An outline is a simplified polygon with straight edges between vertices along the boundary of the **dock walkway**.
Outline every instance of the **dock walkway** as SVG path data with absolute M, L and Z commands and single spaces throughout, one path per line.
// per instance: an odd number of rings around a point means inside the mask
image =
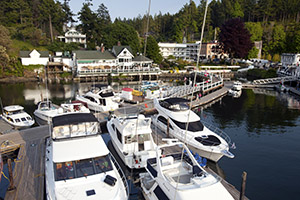
M 5 199 L 9 200 L 14 199 L 30 200 L 33 199 L 44 199 L 44 168 L 45 142 L 45 138 L 49 136 L 49 126 L 41 126 L 19 131 L 12 132 L 4 135 L 0 135 L 0 143 L 6 141 L 11 144 L 16 145 L 20 145 L 20 147 L 17 159 L 15 161 L 14 174 L 13 172 L 14 180 L 14 186 L 16 186 L 16 189 L 11 191 L 6 192 Z M 5 151 L 5 147 L 2 147 L 0 150 Z

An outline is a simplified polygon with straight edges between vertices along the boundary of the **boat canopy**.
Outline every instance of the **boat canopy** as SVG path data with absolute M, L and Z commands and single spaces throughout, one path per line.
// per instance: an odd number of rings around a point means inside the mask
M 3 108 L 4 110 L 10 112 L 22 110 L 24 109 L 24 107 L 17 105 L 10 105 L 12 106 L 7 106 Z
M 88 122 L 98 122 L 97 118 L 91 113 L 74 113 L 70 114 L 62 115 L 54 117 L 53 117 L 52 121 L 53 123 L 53 127 L 66 125 L 71 124 L 76 124 Z

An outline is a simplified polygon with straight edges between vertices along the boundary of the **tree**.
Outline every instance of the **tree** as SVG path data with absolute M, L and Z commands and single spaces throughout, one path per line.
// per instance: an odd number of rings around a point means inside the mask
M 280 54 L 284 52 L 285 48 L 286 32 L 285 34 L 284 27 L 281 25 L 275 25 L 273 29 L 272 36 L 272 38 L 269 44 L 268 43 L 269 49 L 269 51 L 272 55 L 276 53 L 280 53 Z
M 162 59 L 162 55 L 160 54 L 159 47 L 154 37 L 150 35 L 147 39 L 146 54 L 145 56 L 148 57 L 154 61 L 154 63 L 161 63 Z
M 104 4 L 100 4 L 96 12 L 97 19 L 97 31 L 96 29 L 97 34 L 95 35 L 96 39 L 97 46 L 98 44 L 100 47 L 103 42 L 104 44 L 104 39 L 108 33 L 107 30 L 111 23 L 111 20 L 108 9 L 107 8 Z
M 250 51 L 253 46 L 253 44 L 250 39 L 251 36 L 249 32 L 245 27 L 243 22 L 238 18 L 234 18 L 236 19 L 227 20 L 229 21 L 225 22 L 221 28 L 221 31 L 219 35 L 219 40 L 224 50 L 224 51 L 229 53 L 231 57 L 243 58 L 247 56 L 248 52 Z
M 241 6 L 237 0 L 234 2 L 233 9 L 232 17 L 234 18 L 238 18 L 238 17 L 242 18 L 244 17 L 244 13 L 241 7 Z
M 252 42 L 257 41 L 261 41 L 262 39 L 263 33 L 263 29 L 260 23 L 260 22 L 247 22 L 246 21 L 245 26 L 250 33 L 251 34 L 251 38 L 250 38 Z

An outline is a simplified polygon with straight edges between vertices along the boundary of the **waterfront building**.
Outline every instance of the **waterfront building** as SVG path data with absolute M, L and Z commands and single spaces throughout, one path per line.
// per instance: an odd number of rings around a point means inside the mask
M 29 51 L 20 51 L 20 54 L 19 54 L 21 61 L 22 65 L 28 66 L 29 65 L 47 65 L 49 61 L 49 52 L 47 51 L 38 51 L 34 49 L 35 50 Z
M 81 34 L 80 32 L 75 29 L 75 27 L 71 27 L 70 30 L 67 31 L 64 36 L 57 36 L 57 38 L 61 41 L 66 43 L 70 43 L 74 42 L 75 43 L 79 43 L 84 45 L 84 48 L 86 48 L 86 36 L 85 34 Z
M 199 51 L 200 41 L 198 41 L 194 43 L 158 43 L 160 50 L 161 54 L 164 58 L 168 58 L 169 56 L 173 56 L 177 59 L 181 59 L 191 61 L 196 61 L 197 59 L 198 53 Z M 211 41 L 213 42 L 202 43 L 200 55 L 201 60 L 202 59 L 207 59 L 218 58 L 229 57 L 225 54 L 222 54 L 222 52 L 217 41 Z
M 297 77 L 299 80 L 300 76 L 300 56 L 299 52 L 298 54 L 287 53 L 283 53 L 281 56 L 281 61 L 282 65 L 278 70 L 278 74 L 281 75 L 288 76 L 292 76 L 290 75 Z

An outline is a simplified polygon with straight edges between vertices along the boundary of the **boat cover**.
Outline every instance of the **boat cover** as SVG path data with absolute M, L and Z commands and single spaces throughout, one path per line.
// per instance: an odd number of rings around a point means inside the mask
M 70 114 L 69 114 L 57 116 L 52 119 L 53 125 L 53 127 L 66 125 L 69 124 L 76 124 L 88 122 L 98 122 L 97 118 L 91 113 L 72 113 Z

